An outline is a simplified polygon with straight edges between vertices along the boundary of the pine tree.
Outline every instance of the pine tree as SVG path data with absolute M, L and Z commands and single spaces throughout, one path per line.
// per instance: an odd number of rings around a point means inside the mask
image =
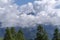
M 58 38 L 59 36 L 59 40 L 60 40 L 60 31 L 59 34 Z
M 12 37 L 11 32 L 9 28 L 6 28 L 6 32 L 4 38 L 4 40 L 14 40 Z
M 17 34 L 17 40 L 24 40 L 24 36 L 22 30 L 20 29 Z
M 10 31 L 11 29 L 11 34 L 14 40 L 16 40 L 16 34 L 15 29 L 16 28 L 12 27 L 11 27 Z
M 52 40 L 59 40 L 59 31 L 57 27 L 54 32 Z
M 35 40 L 48 40 L 48 37 L 46 33 L 41 25 L 40 24 L 37 28 L 37 31 Z

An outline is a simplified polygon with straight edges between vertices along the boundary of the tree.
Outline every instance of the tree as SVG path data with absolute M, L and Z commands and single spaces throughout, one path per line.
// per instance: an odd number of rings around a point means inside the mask
M 22 30 L 20 29 L 17 34 L 17 40 L 24 40 L 24 36 Z
M 54 31 L 53 37 L 52 40 L 59 40 L 59 31 L 57 27 Z
M 9 28 L 6 28 L 6 32 L 4 38 L 4 40 L 14 40 L 12 37 L 11 32 Z
M 48 40 L 48 37 L 46 33 L 41 25 L 40 24 L 37 28 L 37 31 L 35 40 Z
M 59 38 L 59 40 L 60 40 L 60 31 L 58 36 Z
M 11 29 L 11 34 L 14 40 L 15 39 L 16 40 L 16 34 L 15 29 L 16 28 L 12 27 L 11 27 L 10 31 Z

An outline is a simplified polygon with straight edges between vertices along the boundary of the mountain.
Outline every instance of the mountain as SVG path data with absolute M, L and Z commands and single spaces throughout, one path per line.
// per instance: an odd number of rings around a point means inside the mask
M 22 28 L 25 36 L 25 38 L 32 39 L 30 38 L 34 39 L 37 31 L 36 29 L 38 28 L 34 27 L 26 28 L 28 27 L 24 28 Z M 49 38 L 52 38 L 53 36 L 53 34 L 55 27 L 51 25 L 43 25 L 43 27 L 44 27 L 46 31 L 49 36 Z M 5 32 L 5 28 L 0 28 L 0 37 L 3 37 Z M 15 27 L 16 31 L 20 28 L 19 27 Z
M 45 29 L 50 39 L 51 38 L 53 37 L 54 30 L 56 27 L 57 26 L 49 25 L 43 25 L 43 26 Z
M 0 28 L 0 37 L 3 37 L 5 32 L 5 28 Z

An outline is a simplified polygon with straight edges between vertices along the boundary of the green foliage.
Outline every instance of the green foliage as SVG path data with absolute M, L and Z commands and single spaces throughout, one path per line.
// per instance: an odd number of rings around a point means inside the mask
M 10 31 L 11 29 L 11 34 L 14 40 L 16 40 L 16 34 L 15 29 L 16 28 L 12 27 L 11 27 Z
M 4 38 L 3 40 L 25 40 L 23 32 L 20 28 L 18 31 L 19 32 L 16 32 L 14 27 L 10 27 L 12 28 L 6 28 Z M 48 36 L 45 29 L 40 25 L 37 27 L 37 31 L 35 40 L 49 40 L 48 37 Z M 60 33 L 57 27 L 54 31 L 53 37 L 52 40 L 60 40 Z M 2 38 L 0 38 L 0 40 L 2 40 Z M 32 40 L 34 39 L 30 39 L 28 40 Z
M 4 39 L 0 37 L 0 40 L 2 40 Z
M 9 28 L 6 28 L 6 32 L 4 38 L 4 40 L 14 40 L 12 37 L 11 32 Z
M 53 40 L 60 40 L 59 34 L 60 36 L 58 28 L 56 28 L 53 35 L 54 35 L 52 39 Z
M 40 24 L 37 28 L 37 32 L 35 40 L 48 40 L 48 37 L 45 31 L 41 25 Z
M 20 29 L 17 34 L 17 40 L 24 40 L 24 36 L 22 30 Z
M 3 40 L 24 40 L 24 36 L 22 30 L 19 30 L 17 34 L 15 31 L 15 28 L 13 27 L 9 28 L 6 28 L 6 30 L 5 35 Z

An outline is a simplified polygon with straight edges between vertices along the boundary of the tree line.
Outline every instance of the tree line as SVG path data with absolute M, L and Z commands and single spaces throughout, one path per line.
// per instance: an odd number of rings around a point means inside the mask
M 10 27 L 12 28 L 6 28 L 5 33 L 3 40 L 26 40 L 24 36 L 24 34 L 22 30 L 23 29 L 20 29 L 16 32 L 14 27 Z M 43 27 L 42 25 L 38 25 L 37 27 L 36 38 L 35 36 L 34 40 L 50 40 L 46 31 Z M 53 37 L 51 40 L 60 40 L 60 33 L 58 28 L 57 28 L 54 30 Z M 34 39 L 29 39 L 32 40 Z

